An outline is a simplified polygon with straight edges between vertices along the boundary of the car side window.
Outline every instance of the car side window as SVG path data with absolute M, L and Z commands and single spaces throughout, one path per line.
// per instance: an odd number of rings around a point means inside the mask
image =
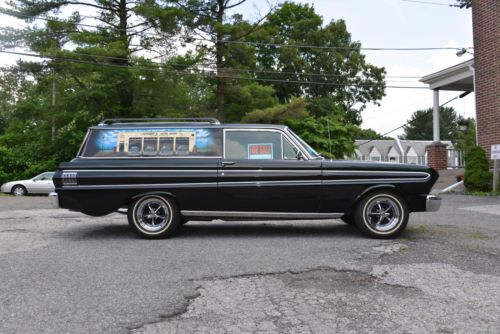
M 296 149 L 280 132 L 261 130 L 257 131 L 235 130 L 226 130 L 225 137 L 225 159 L 232 159 L 265 160 L 273 160 L 296 159 L 297 154 Z
M 297 160 L 297 154 L 298 152 L 296 148 L 291 144 L 289 140 L 284 137 L 283 138 L 283 159 L 286 160 Z

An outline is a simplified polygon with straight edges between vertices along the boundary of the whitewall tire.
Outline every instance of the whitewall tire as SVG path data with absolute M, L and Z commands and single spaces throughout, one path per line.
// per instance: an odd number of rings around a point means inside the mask
M 354 217 L 356 224 L 361 231 L 370 236 L 376 238 L 393 238 L 400 234 L 406 227 L 409 218 L 409 214 L 407 206 L 403 198 L 398 194 L 389 190 L 381 190 L 369 194 L 363 197 L 357 205 Z
M 179 212 L 175 202 L 168 198 L 156 195 L 148 195 L 138 199 L 131 204 L 127 213 L 129 224 L 132 229 L 141 237 L 152 239 L 157 238 L 165 238 L 171 235 L 178 227 L 180 218 Z

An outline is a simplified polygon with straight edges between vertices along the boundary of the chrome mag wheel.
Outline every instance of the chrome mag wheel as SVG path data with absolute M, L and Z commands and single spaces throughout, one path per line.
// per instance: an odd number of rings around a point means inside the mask
M 130 227 L 140 236 L 146 238 L 164 238 L 173 234 L 179 225 L 180 215 L 176 203 L 173 199 L 159 195 L 147 195 L 138 199 L 130 204 L 127 214 Z
M 149 198 L 141 202 L 135 211 L 136 219 L 141 228 L 149 232 L 156 232 L 161 230 L 166 227 L 170 220 L 171 213 L 170 209 L 164 201 L 158 198 L 152 197 L 154 198 Z
M 365 214 L 365 218 L 368 224 L 374 229 L 378 231 L 383 232 L 389 231 L 398 225 L 401 219 L 401 213 L 400 206 L 392 198 L 384 196 L 374 198 L 372 201 L 370 201 L 366 207 Z

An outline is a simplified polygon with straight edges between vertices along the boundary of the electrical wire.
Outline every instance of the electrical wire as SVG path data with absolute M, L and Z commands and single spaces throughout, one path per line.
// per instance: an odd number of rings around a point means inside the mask
M 400 0 L 398 1 L 406 2 L 422 4 L 431 5 L 435 5 L 451 7 L 460 7 L 460 6 L 456 4 L 444 3 L 427 1 L 415 0 Z
M 215 77 L 225 79 L 268 82 L 280 83 L 297 84 L 322 85 L 330 86 L 349 87 L 378 87 L 378 85 L 363 84 L 341 83 L 320 82 L 308 81 L 261 78 L 256 78 L 238 77 L 223 75 L 218 75 L 214 72 L 208 73 L 206 71 L 194 72 L 190 72 L 164 69 L 165 68 L 136 65 L 133 66 L 89 61 L 51 55 L 41 55 L 21 52 L 0 50 L 0 53 L 12 54 L 16 55 L 41 58 L 46 58 L 68 62 L 81 63 L 93 65 L 117 68 L 136 69 L 142 69 L 152 71 L 156 71 L 175 74 L 200 75 Z M 387 85 L 385 88 L 408 89 L 427 89 L 426 87 L 408 86 Z
M 164 67 L 172 64 L 164 64 L 152 62 L 155 66 L 135 65 L 131 66 L 91 61 L 52 55 L 41 55 L 14 51 L 0 50 L 1 53 L 3 53 L 31 57 L 46 58 L 71 62 L 111 67 L 119 67 L 140 69 L 157 71 L 158 70 L 167 71 Z M 224 73 L 217 76 L 216 74 L 217 69 L 213 68 L 191 68 L 194 70 L 199 70 L 198 75 L 200 73 L 205 74 L 210 73 L 214 76 L 219 78 L 245 80 L 281 83 L 311 84 L 336 86 L 369 87 L 378 85 L 349 84 L 325 82 L 321 82 L 298 80 L 290 80 L 270 78 L 259 78 L 237 77 L 229 75 Z M 71 53 L 76 55 L 101 57 L 105 59 L 118 60 L 127 60 L 126 58 L 118 57 L 93 55 L 78 53 Z M 388 85 L 385 88 L 402 88 L 427 89 L 427 87 L 408 86 Z M 176 71 L 175 73 L 193 74 L 193 73 L 182 71 Z M 386 81 L 397 83 L 403 81 Z M 191 65 L 187 65 L 181 64 L 182 66 L 191 67 Z M 297 75 L 302 73 L 293 73 Z M 343 76 L 339 75 L 339 77 L 345 77 L 345 75 Z M 269 71 L 261 71 L 265 73 Z M 276 73 L 280 73 L 277 70 Z
M 467 91 L 451 99 L 440 105 L 438 106 L 441 107 L 442 107 L 451 102 L 457 99 L 462 98 L 471 93 L 471 91 Z M 402 125 L 387 132 L 381 135 L 383 137 L 405 126 L 410 124 L 416 120 L 417 119 L 413 119 L 408 121 Z M 377 139 L 371 139 L 358 145 L 359 146 L 364 145 L 373 141 Z M 434 110 L 429 110 L 424 114 L 426 114 L 433 111 Z
M 284 47 L 316 49 L 335 50 L 358 51 L 356 50 L 373 51 L 422 51 L 445 50 L 449 50 L 458 51 L 463 49 L 459 47 L 411 47 L 407 48 L 397 47 L 362 47 L 358 48 L 352 47 L 330 46 L 309 45 L 293 44 L 285 44 L 261 42 L 242 41 L 218 40 L 213 41 L 204 39 L 195 38 L 193 40 L 209 42 L 215 44 L 219 42 L 226 44 L 252 45 L 255 46 Z M 38 16 L 33 16 L 11 11 L 7 11 L 0 9 L 0 13 L 13 16 L 19 16 L 31 19 L 40 20 L 63 23 L 71 23 L 80 26 L 101 29 L 104 27 L 73 22 L 62 21 Z M 129 28 L 123 29 L 117 28 L 113 28 L 113 30 L 124 31 L 134 31 Z M 143 34 L 156 36 L 158 34 L 145 32 Z M 190 43 L 183 41 L 187 44 L 194 44 Z M 465 49 L 472 49 L 471 47 Z

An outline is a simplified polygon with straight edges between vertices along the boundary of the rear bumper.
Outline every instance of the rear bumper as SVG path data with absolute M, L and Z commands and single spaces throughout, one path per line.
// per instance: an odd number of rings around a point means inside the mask
M 53 208 L 60 208 L 59 199 L 58 194 L 56 192 L 52 192 L 48 195 L 50 200 L 50 201 Z
M 428 195 L 426 199 L 426 211 L 429 212 L 434 212 L 439 210 L 440 208 L 442 199 L 438 196 L 434 195 Z

